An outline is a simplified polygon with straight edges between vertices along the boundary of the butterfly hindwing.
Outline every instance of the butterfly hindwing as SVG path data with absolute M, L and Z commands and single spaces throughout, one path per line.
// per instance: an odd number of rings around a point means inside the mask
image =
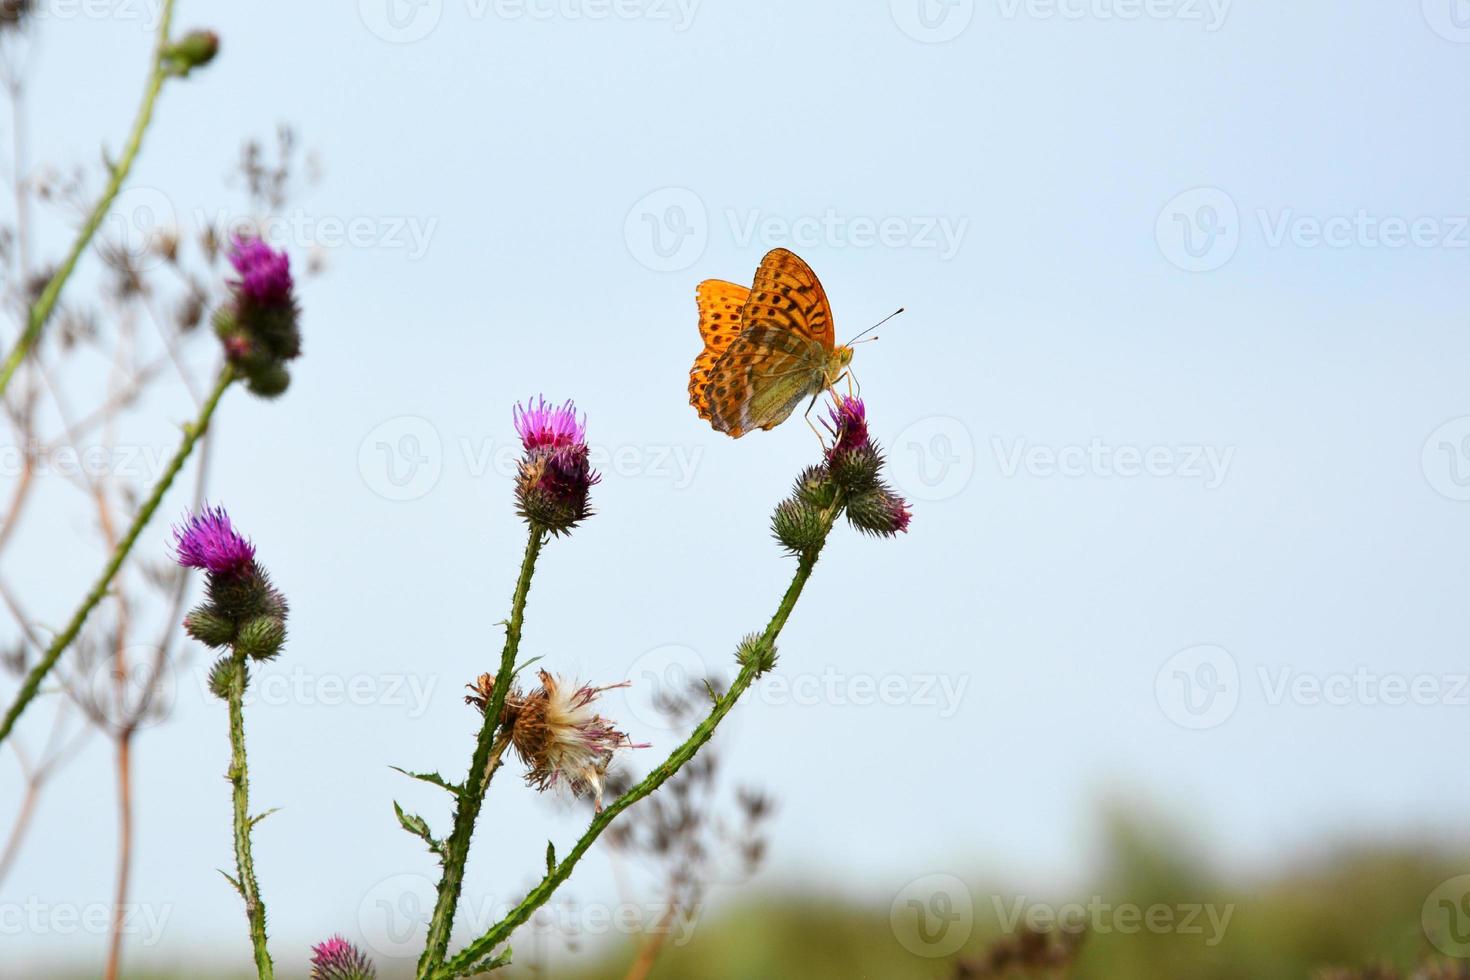
M 835 344 L 833 319 L 827 298 L 818 278 L 805 261 L 788 249 L 779 248 L 768 252 L 760 264 L 742 311 L 742 321 L 747 327 L 758 323 L 786 329 L 821 345 L 830 352 Z
M 711 370 L 720 357 L 734 342 L 740 334 L 743 326 L 741 313 L 750 291 L 745 287 L 725 281 L 712 279 L 703 282 L 696 288 L 696 298 L 699 314 L 699 331 L 704 344 L 703 349 L 696 358 L 690 372 L 689 389 L 690 402 L 696 409 L 701 418 L 710 419 L 711 415 L 705 396 L 705 388 Z
M 715 428 L 737 438 L 753 428 L 770 429 L 784 421 L 801 401 L 821 389 L 826 352 L 820 344 L 781 327 L 759 324 L 746 328 L 710 370 L 703 398 L 709 411 L 708 419 Z

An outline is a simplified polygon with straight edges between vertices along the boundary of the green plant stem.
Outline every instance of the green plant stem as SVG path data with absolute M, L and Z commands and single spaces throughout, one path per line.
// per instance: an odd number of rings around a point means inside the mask
M 445 843 L 443 867 L 434 911 L 429 924 L 425 949 L 418 965 L 418 977 L 434 976 L 443 963 L 463 883 L 464 873 L 474 829 L 490 779 L 506 744 L 497 735 L 520 644 L 525 607 L 537 559 L 546 538 L 546 531 L 532 523 L 514 595 L 500 663 L 468 773 L 459 793 L 451 835 Z
M 120 191 L 140 150 L 145 133 L 151 121 L 157 98 L 169 73 L 164 58 L 164 51 L 168 45 L 174 0 L 162 0 L 151 66 L 143 97 L 121 156 L 111 167 L 108 181 L 101 196 L 83 224 L 69 252 L 28 312 L 27 325 L 0 367 L 0 398 L 4 395 L 15 372 L 38 340 L 59 299 L 62 289 Z
M 267 947 L 265 907 L 260 897 L 254 869 L 251 842 L 252 821 L 248 811 L 248 775 L 243 716 L 243 699 L 247 678 L 246 656 L 241 652 L 232 653 L 233 670 L 228 694 L 229 732 L 231 747 L 231 761 L 227 776 L 232 785 L 234 847 L 237 876 L 235 882 L 245 903 L 258 977 L 262 980 L 273 980 L 273 965 Z
M 75 640 L 89 615 L 106 595 L 112 581 L 125 561 L 143 529 L 152 518 L 167 491 L 207 428 L 223 393 L 234 379 L 233 370 L 227 365 L 222 370 L 215 387 L 201 408 L 197 419 L 185 427 L 183 441 L 169 464 L 136 514 L 127 532 L 118 542 L 101 574 L 65 628 L 53 640 L 42 657 L 27 675 L 15 700 L 0 723 L 0 745 L 9 736 L 18 718 L 37 693 L 43 680 L 69 645 Z
M 716 700 L 710 714 L 699 723 L 685 742 L 640 782 L 594 817 L 589 827 L 570 852 L 505 918 L 455 956 L 441 970 L 425 975 L 435 980 L 464 976 L 483 961 L 540 907 L 571 874 L 579 861 L 600 835 L 622 811 L 655 791 L 684 765 L 710 740 L 719 724 L 759 674 L 758 658 L 752 658 L 742 668 L 729 689 Z M 817 560 L 843 504 L 839 497 L 824 514 L 824 529 L 817 545 L 800 557 L 797 570 L 776 611 L 761 637 L 762 645 L 772 648 L 810 577 Z

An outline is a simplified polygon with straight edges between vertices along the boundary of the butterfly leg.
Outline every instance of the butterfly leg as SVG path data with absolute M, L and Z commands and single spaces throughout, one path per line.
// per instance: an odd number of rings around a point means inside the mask
M 821 393 L 819 392 L 813 395 L 804 416 L 804 420 L 812 430 L 825 450 L 826 445 L 825 440 L 821 432 L 810 418 L 811 412 L 815 407 Z

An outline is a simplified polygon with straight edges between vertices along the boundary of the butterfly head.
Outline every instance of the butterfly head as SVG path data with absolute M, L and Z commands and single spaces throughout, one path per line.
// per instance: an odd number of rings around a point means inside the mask
M 854 352 L 852 347 L 847 345 L 841 345 L 834 348 L 829 358 L 826 370 L 826 387 L 833 386 L 852 362 Z

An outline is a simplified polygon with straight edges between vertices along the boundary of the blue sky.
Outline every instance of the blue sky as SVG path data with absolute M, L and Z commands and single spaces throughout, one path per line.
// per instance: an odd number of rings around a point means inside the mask
M 1463 278 L 1470 248 L 1465 102 L 1470 16 L 1447 0 L 1390 5 L 1129 0 L 583 2 L 439 0 L 212 6 L 180 0 L 177 23 L 213 27 L 224 39 L 219 61 L 165 91 L 122 217 L 168 213 L 184 227 L 240 204 L 224 184 L 241 138 L 293 123 L 324 169 L 275 232 L 297 258 L 320 248 L 328 270 L 302 287 L 306 349 L 287 397 L 268 404 L 232 392 L 221 412 L 212 493 L 228 505 L 292 600 L 292 639 L 248 718 L 256 805 L 284 807 L 259 829 L 257 858 L 280 957 L 336 929 L 391 954 L 377 902 L 408 908 L 431 862 L 392 820 L 392 798 L 447 826 L 444 802 L 386 767 L 462 770 L 474 726 L 461 686 L 492 664 L 522 542 L 504 470 L 515 398 L 575 396 L 604 460 L 596 520 L 546 551 L 532 596 L 524 649 L 569 674 L 645 685 L 607 705 L 648 748 L 631 762 L 644 769 L 675 743 L 648 709 L 647 687 L 699 665 L 729 673 L 735 641 L 769 617 L 791 568 L 767 535 L 768 512 L 818 447 L 800 422 L 731 442 L 686 407 L 685 374 L 697 349 L 692 288 L 702 278 L 748 279 L 766 248 L 795 247 L 822 276 L 843 336 L 908 307 L 854 362 L 897 483 L 916 503 L 912 534 L 890 543 L 839 531 L 782 640 L 780 671 L 738 708 L 721 737 L 731 771 L 779 799 L 770 859 L 755 888 L 806 884 L 886 905 L 909 880 L 938 872 L 1064 889 L 1096 862 L 1098 805 L 1119 796 L 1186 821 L 1222 862 L 1249 870 L 1343 837 L 1459 834 L 1470 793 L 1452 762 L 1470 710 L 1462 611 L 1470 530 L 1470 400 Z M 137 900 L 168 919 L 135 961 L 214 951 L 245 963 L 237 903 L 213 869 L 229 862 L 223 708 L 201 693 L 198 650 L 177 678 L 174 717 L 140 738 Z M 85 8 L 56 2 L 33 51 L 32 158 L 84 164 L 120 144 L 143 78 L 152 0 Z M 108 754 L 98 740 L 46 791 L 32 845 L 0 892 L 0 905 L 105 903 L 112 890 L 113 804 Z M 467 886 L 478 902 L 513 901 L 534 878 L 548 838 L 570 843 L 583 817 L 506 781 L 494 793 Z M 88 524 L 82 501 L 59 488 L 3 568 L 55 622 L 96 573 Z M 6 938 L 36 964 L 97 955 L 105 937 L 44 930 Z M 168 391 L 138 414 L 139 442 L 167 453 L 188 402 Z M 571 882 L 582 903 L 614 901 L 614 873 L 594 855 Z M 14 759 L 0 761 L 0 802 L 19 792 Z M 59 250 L 69 227 L 58 214 L 45 239 Z M 161 555 L 167 530 L 156 524 L 143 544 Z

